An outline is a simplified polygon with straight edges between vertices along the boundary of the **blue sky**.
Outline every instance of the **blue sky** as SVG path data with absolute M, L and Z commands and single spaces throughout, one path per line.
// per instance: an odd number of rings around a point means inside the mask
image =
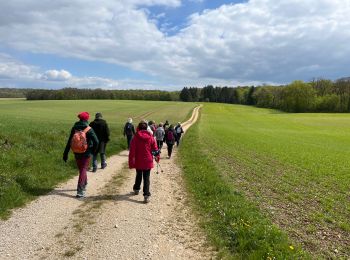
M 350 29 L 350 0 L 286 0 L 282 1 L 268 0 L 233 1 L 185 0 L 108 0 L 94 1 L 64 0 L 58 1 L 13 0 L 0 2 L 0 87 L 60 88 L 65 87 L 117 89 L 152 89 L 171 90 L 180 89 L 185 86 L 203 86 L 209 84 L 235 86 L 239 85 L 284 84 L 296 80 L 308 81 L 320 77 L 334 80 L 338 78 L 350 76 L 349 45 Z
M 233 1 L 225 0 L 191 0 L 182 1 L 181 6 L 175 8 L 163 6 L 145 7 L 150 11 L 151 15 L 149 16 L 154 17 L 163 14 L 158 20 L 160 30 L 164 25 L 164 32 L 170 35 L 174 35 L 181 29 L 185 28 L 188 22 L 188 17 L 195 13 L 201 13 L 205 10 L 215 9 L 223 5 L 242 3 L 247 1 L 241 1 L 237 0 Z

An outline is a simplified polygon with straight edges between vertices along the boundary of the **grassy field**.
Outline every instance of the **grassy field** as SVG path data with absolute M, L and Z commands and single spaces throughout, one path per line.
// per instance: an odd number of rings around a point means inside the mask
M 0 105 L 0 218 L 9 217 L 10 209 L 20 206 L 39 195 L 47 193 L 56 185 L 72 176 L 77 174 L 76 168 L 72 153 L 70 152 L 69 163 L 65 164 L 62 159 L 63 151 L 73 123 L 78 120 L 76 116 L 80 111 L 89 111 L 92 121 L 96 112 L 101 112 L 108 123 L 111 131 L 111 141 L 107 147 L 107 156 L 113 154 L 126 148 L 126 142 L 122 135 L 125 122 L 128 117 L 132 117 L 136 124 L 141 119 L 155 120 L 158 122 L 168 120 L 172 122 L 182 121 L 189 117 L 194 104 L 170 102 L 117 101 L 110 100 L 76 101 L 28 101 L 17 99 L 2 99 Z
M 237 105 L 205 104 L 200 121 L 184 138 L 184 144 L 180 152 L 188 187 L 193 193 L 203 217 L 204 223 L 212 240 L 222 250 L 222 254 L 234 258 L 257 258 L 261 259 L 305 258 L 310 254 L 312 258 L 350 258 L 350 160 L 350 114 L 291 114 L 265 109 Z M 300 251 L 300 245 L 306 253 Z

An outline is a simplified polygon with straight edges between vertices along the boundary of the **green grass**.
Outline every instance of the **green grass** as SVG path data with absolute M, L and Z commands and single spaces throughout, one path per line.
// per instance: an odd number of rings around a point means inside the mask
M 18 99 L 0 100 L 0 124 L 1 128 L 0 137 L 0 218 L 9 217 L 10 209 L 21 206 L 36 197 L 47 193 L 57 184 L 77 174 L 72 152 L 68 164 L 63 163 L 62 156 L 71 127 L 77 119 L 76 115 L 82 111 L 89 111 L 92 121 L 96 112 L 101 112 L 108 123 L 111 131 L 111 141 L 107 147 L 107 156 L 114 154 L 126 148 L 126 142 L 122 135 L 125 122 L 128 117 L 133 117 L 135 125 L 141 119 L 156 120 L 156 122 L 168 120 L 172 122 L 183 121 L 195 104 L 168 102 L 125 101 L 105 100 L 61 101 L 27 101 Z
M 280 258 L 294 258 L 299 255 L 299 244 L 314 257 L 336 258 L 341 257 L 348 258 L 350 254 L 349 230 L 350 208 L 349 198 L 350 176 L 350 114 L 291 114 L 265 109 L 237 105 L 205 104 L 202 113 L 200 122 L 186 134 L 180 153 L 188 185 L 200 207 L 210 236 L 215 243 L 225 254 L 234 258 L 267 258 L 273 256 Z M 289 249 L 291 244 L 295 250 Z M 284 233 L 288 235 L 288 241 Z

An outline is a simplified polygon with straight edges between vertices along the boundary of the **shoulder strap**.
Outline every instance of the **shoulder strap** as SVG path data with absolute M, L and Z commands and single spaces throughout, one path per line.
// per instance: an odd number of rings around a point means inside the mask
M 83 131 L 85 134 L 91 129 L 90 125 L 89 127 L 88 125 Z

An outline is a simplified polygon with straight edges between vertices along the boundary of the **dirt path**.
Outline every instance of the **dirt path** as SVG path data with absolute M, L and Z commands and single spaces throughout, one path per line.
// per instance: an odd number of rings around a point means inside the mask
M 151 173 L 151 202 L 144 205 L 142 194 L 136 196 L 131 193 L 135 172 L 126 168 L 127 158 L 127 150 L 109 158 L 107 168 L 88 175 L 89 181 L 87 192 L 88 197 L 83 200 L 79 200 L 74 197 L 77 178 L 71 180 L 59 187 L 49 194 L 41 197 L 31 203 L 27 207 L 15 211 L 9 220 L 0 222 L 0 259 L 61 259 L 65 257 L 70 257 L 74 259 L 211 259 L 215 253 L 207 246 L 205 238 L 196 221 L 188 205 L 184 189 L 180 170 L 175 163 L 177 155 L 175 147 L 173 159 L 165 159 L 167 148 L 163 148 L 161 164 L 163 171 L 156 175 L 156 167 Z M 196 108 L 190 120 L 183 124 L 185 132 L 196 120 L 200 109 Z

